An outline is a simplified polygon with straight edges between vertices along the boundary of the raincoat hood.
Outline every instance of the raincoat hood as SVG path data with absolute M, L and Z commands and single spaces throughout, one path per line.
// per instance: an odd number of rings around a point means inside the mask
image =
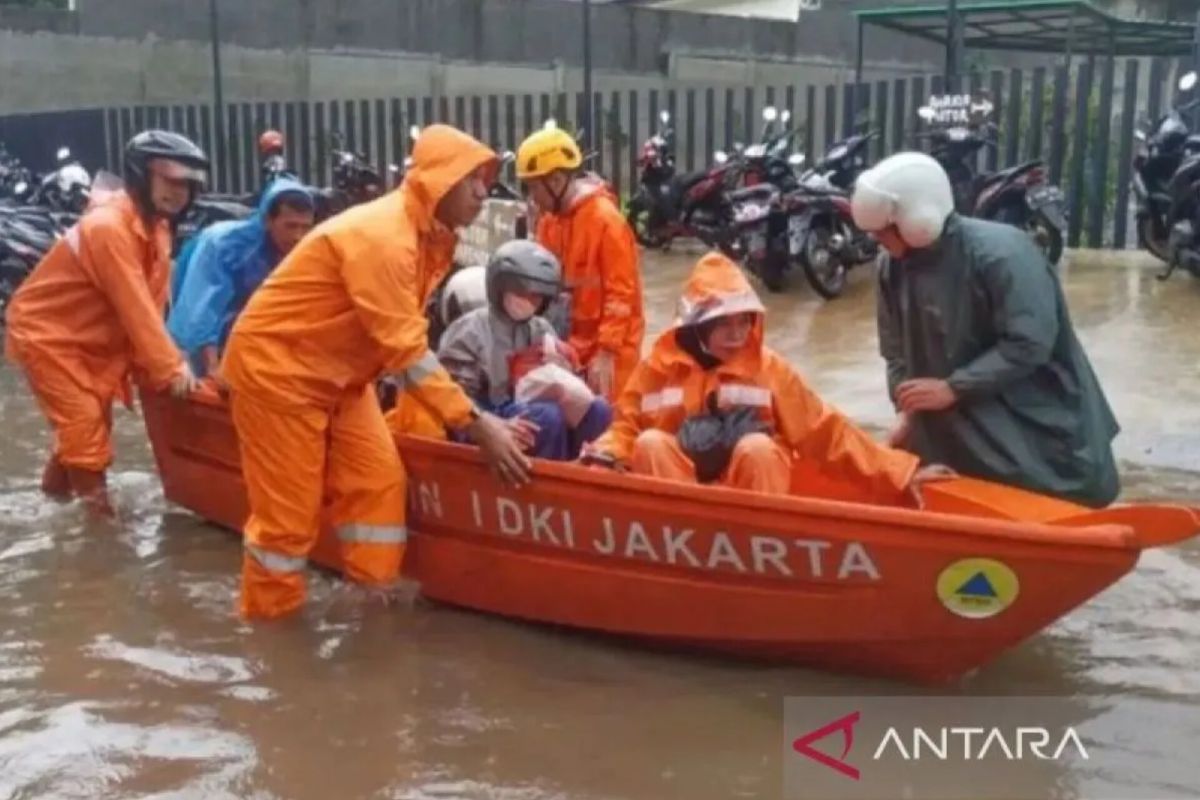
M 660 337 L 655 347 L 656 354 L 667 361 L 688 359 L 696 361 L 707 367 L 706 360 L 694 351 L 700 344 L 698 329 L 705 324 L 721 317 L 748 312 L 758 315 L 743 353 L 736 361 L 746 361 L 748 367 L 760 359 L 764 341 L 764 307 L 740 268 L 725 256 L 713 251 L 701 258 L 685 283 L 683 293 L 678 305 L 676 318 L 669 329 Z
M 402 186 L 412 218 L 426 228 L 434 222 L 437 205 L 455 185 L 481 166 L 489 167 L 486 182 L 490 185 L 498 174 L 499 162 L 497 154 L 485 145 L 464 132 L 447 125 L 431 125 L 422 131 L 413 148 L 412 165 L 406 173 Z
M 253 293 L 282 259 L 267 231 L 266 224 L 269 211 L 282 195 L 305 194 L 312 198 L 312 190 L 295 180 L 280 176 L 265 189 L 255 212 L 247 219 L 217 223 L 202 231 L 196 239 L 194 247 L 185 248 L 177 261 L 172 279 L 172 303 L 167 325 L 178 346 L 193 357 L 193 367 L 199 368 L 198 353 L 202 347 L 223 344 L 237 315 Z

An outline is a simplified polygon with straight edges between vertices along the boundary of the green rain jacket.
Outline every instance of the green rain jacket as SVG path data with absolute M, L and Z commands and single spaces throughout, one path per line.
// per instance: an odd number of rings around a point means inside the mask
M 939 242 L 884 265 L 879 272 L 878 327 L 881 353 L 887 364 L 888 388 L 894 403 L 899 384 L 914 378 L 946 379 L 960 398 L 948 411 L 916 413 L 912 433 L 904 445 L 928 463 L 941 463 L 965 475 L 1004 483 L 1095 507 L 1113 502 L 1119 491 L 1119 480 L 1110 444 L 1120 429 L 1071 323 L 1064 295 L 1056 274 L 1025 233 L 1015 227 L 952 215 Z

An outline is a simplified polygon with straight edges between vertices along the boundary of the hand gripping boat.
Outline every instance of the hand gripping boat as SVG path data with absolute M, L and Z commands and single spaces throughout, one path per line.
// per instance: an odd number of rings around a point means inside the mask
M 926 510 L 865 504 L 844 486 L 800 467 L 794 477 L 796 496 L 770 497 L 721 488 L 685 485 L 558 463 L 537 462 L 533 485 L 517 491 L 499 486 L 470 447 L 407 437 L 398 442 L 409 476 L 409 542 L 404 571 L 431 599 L 499 615 L 609 633 L 657 643 L 932 683 L 949 681 L 981 666 L 1101 592 L 1133 568 L 1142 549 L 1182 542 L 1200 530 L 1200 520 L 1192 509 L 1167 505 L 1116 506 L 1099 511 L 982 481 L 956 479 L 926 487 Z M 248 513 L 234 429 L 222 401 L 202 393 L 185 402 L 143 392 L 146 422 L 167 498 L 212 522 L 239 531 Z M 336 570 L 340 561 L 334 536 L 323 536 L 311 559 Z

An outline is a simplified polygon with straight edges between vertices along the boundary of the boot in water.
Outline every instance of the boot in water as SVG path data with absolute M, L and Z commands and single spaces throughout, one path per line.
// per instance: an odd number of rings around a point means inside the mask
M 95 517 L 112 518 L 115 514 L 109 500 L 106 477 L 106 471 L 94 471 L 75 468 L 68 468 L 71 489 L 84 503 L 90 513 Z
M 41 489 L 43 493 L 52 499 L 59 501 L 65 501 L 70 499 L 72 495 L 72 489 L 67 469 L 55 456 L 51 455 L 44 468 L 41 480 Z

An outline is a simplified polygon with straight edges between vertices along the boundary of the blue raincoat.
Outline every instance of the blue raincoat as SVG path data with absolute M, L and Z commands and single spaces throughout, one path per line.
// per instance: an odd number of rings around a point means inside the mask
M 214 346 L 223 349 L 233 323 L 253 293 L 282 259 L 269 238 L 265 225 L 268 211 L 281 194 L 298 192 L 311 193 L 309 188 L 293 180 L 279 177 L 265 190 L 255 213 L 246 220 L 218 222 L 204 230 L 185 246 L 177 258 L 171 284 L 171 308 L 168 319 L 168 330 L 180 348 L 188 357 L 197 375 L 203 375 L 204 371 L 200 354 L 205 347 Z

